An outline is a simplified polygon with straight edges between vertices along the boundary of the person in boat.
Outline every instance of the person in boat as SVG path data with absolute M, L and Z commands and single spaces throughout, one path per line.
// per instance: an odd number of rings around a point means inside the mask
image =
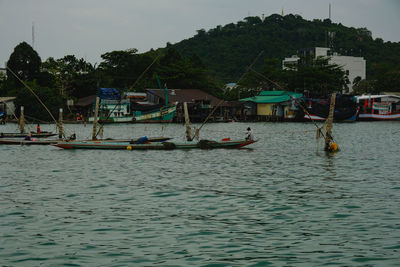
M 136 141 L 132 139 L 130 140 L 130 144 L 145 144 L 149 143 L 148 141 L 148 137 L 146 136 L 142 137 L 141 137 L 136 140 Z
M 40 125 L 38 122 L 37 127 L 37 133 L 40 134 L 41 132 Z
M 32 134 L 30 133 L 29 132 L 27 136 L 25 136 L 24 140 L 29 141 L 33 140 L 31 138 Z
M 246 138 L 244 138 L 248 141 L 254 141 L 254 135 L 250 127 L 248 127 L 247 130 L 246 134 Z
M 76 140 L 76 135 L 74 132 L 69 138 L 70 141 L 75 140 Z

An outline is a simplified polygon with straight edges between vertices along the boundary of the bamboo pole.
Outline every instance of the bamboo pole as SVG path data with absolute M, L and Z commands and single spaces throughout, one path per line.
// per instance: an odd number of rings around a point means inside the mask
M 191 132 L 190 121 L 188 111 L 187 102 L 184 102 L 184 114 L 185 118 L 186 132 L 186 137 L 187 141 L 192 141 Z
M 24 106 L 21 106 L 20 110 L 21 110 L 19 121 L 20 134 L 21 133 L 25 133 L 24 124 L 25 126 L 24 117 Z
M 63 135 L 63 110 L 61 107 L 59 110 L 59 120 L 57 125 L 58 127 L 58 133 L 59 133 L 58 135 L 59 139 L 62 139 Z
M 97 139 L 96 135 L 97 137 L 97 128 L 98 116 L 99 106 L 100 98 L 98 95 L 96 98 L 96 103 L 94 117 L 93 125 L 92 140 L 96 140 Z
M 336 93 L 333 93 L 331 97 L 329 115 L 326 122 L 326 126 L 325 145 L 325 150 L 329 150 L 329 147 L 332 140 L 332 130 L 333 118 L 334 114 L 335 106 Z

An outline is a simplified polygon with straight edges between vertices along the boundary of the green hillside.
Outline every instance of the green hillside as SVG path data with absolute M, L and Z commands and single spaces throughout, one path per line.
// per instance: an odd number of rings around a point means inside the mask
M 173 45 L 184 57 L 196 53 L 215 73 L 216 77 L 225 82 L 234 82 L 242 75 L 246 68 L 257 56 L 260 52 L 264 51 L 263 57 L 281 59 L 296 54 L 297 50 L 308 47 L 326 47 L 331 42 L 335 51 L 343 55 L 352 56 L 363 56 L 367 61 L 367 79 L 374 79 L 394 68 L 398 68 L 400 60 L 400 42 L 384 42 L 381 38 L 373 39 L 371 33 L 368 29 L 347 27 L 341 24 L 332 23 L 329 19 L 308 21 L 297 15 L 289 15 L 283 16 L 275 14 L 262 20 L 258 17 L 248 17 L 241 21 L 223 26 L 218 26 L 208 31 L 198 30 L 195 36 Z M 335 32 L 332 40 L 328 38 L 328 32 Z M 257 63 L 262 65 L 262 60 Z

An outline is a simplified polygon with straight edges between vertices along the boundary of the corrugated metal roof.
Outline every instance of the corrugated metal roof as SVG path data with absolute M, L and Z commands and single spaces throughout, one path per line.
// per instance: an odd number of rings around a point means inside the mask
M 254 102 L 257 103 L 279 103 L 291 100 L 291 97 L 296 98 L 301 98 L 303 95 L 300 93 L 281 91 L 263 91 L 257 96 L 248 98 L 240 99 L 240 101 Z

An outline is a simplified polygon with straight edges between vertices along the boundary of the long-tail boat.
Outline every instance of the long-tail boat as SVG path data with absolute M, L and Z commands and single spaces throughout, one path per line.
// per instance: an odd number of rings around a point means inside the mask
M 88 141 L 60 142 L 54 145 L 64 149 L 98 149 L 121 150 L 155 150 L 192 149 L 204 149 L 227 148 L 240 148 L 251 144 L 257 142 L 253 140 L 235 140 L 217 141 L 201 140 L 198 142 L 186 142 L 182 143 L 176 142 L 160 142 L 141 144 L 134 144 L 119 142 Z
M 65 143 L 64 141 L 53 139 L 55 140 L 42 140 L 33 138 L 30 140 L 19 139 L 13 138 L 0 138 L 0 145 L 55 145 L 59 143 Z M 91 142 L 97 142 L 97 143 L 101 142 L 105 144 L 110 143 L 119 143 L 124 144 L 126 145 L 131 143 L 133 144 L 137 144 L 142 143 L 143 138 L 136 138 L 132 139 L 100 139 L 96 140 L 78 141 L 74 141 L 72 140 L 67 143 L 71 143 L 76 142 L 76 143 Z M 162 142 L 170 140 L 172 138 L 162 137 L 151 137 L 147 138 L 146 136 L 145 141 L 149 143 L 156 142 Z

